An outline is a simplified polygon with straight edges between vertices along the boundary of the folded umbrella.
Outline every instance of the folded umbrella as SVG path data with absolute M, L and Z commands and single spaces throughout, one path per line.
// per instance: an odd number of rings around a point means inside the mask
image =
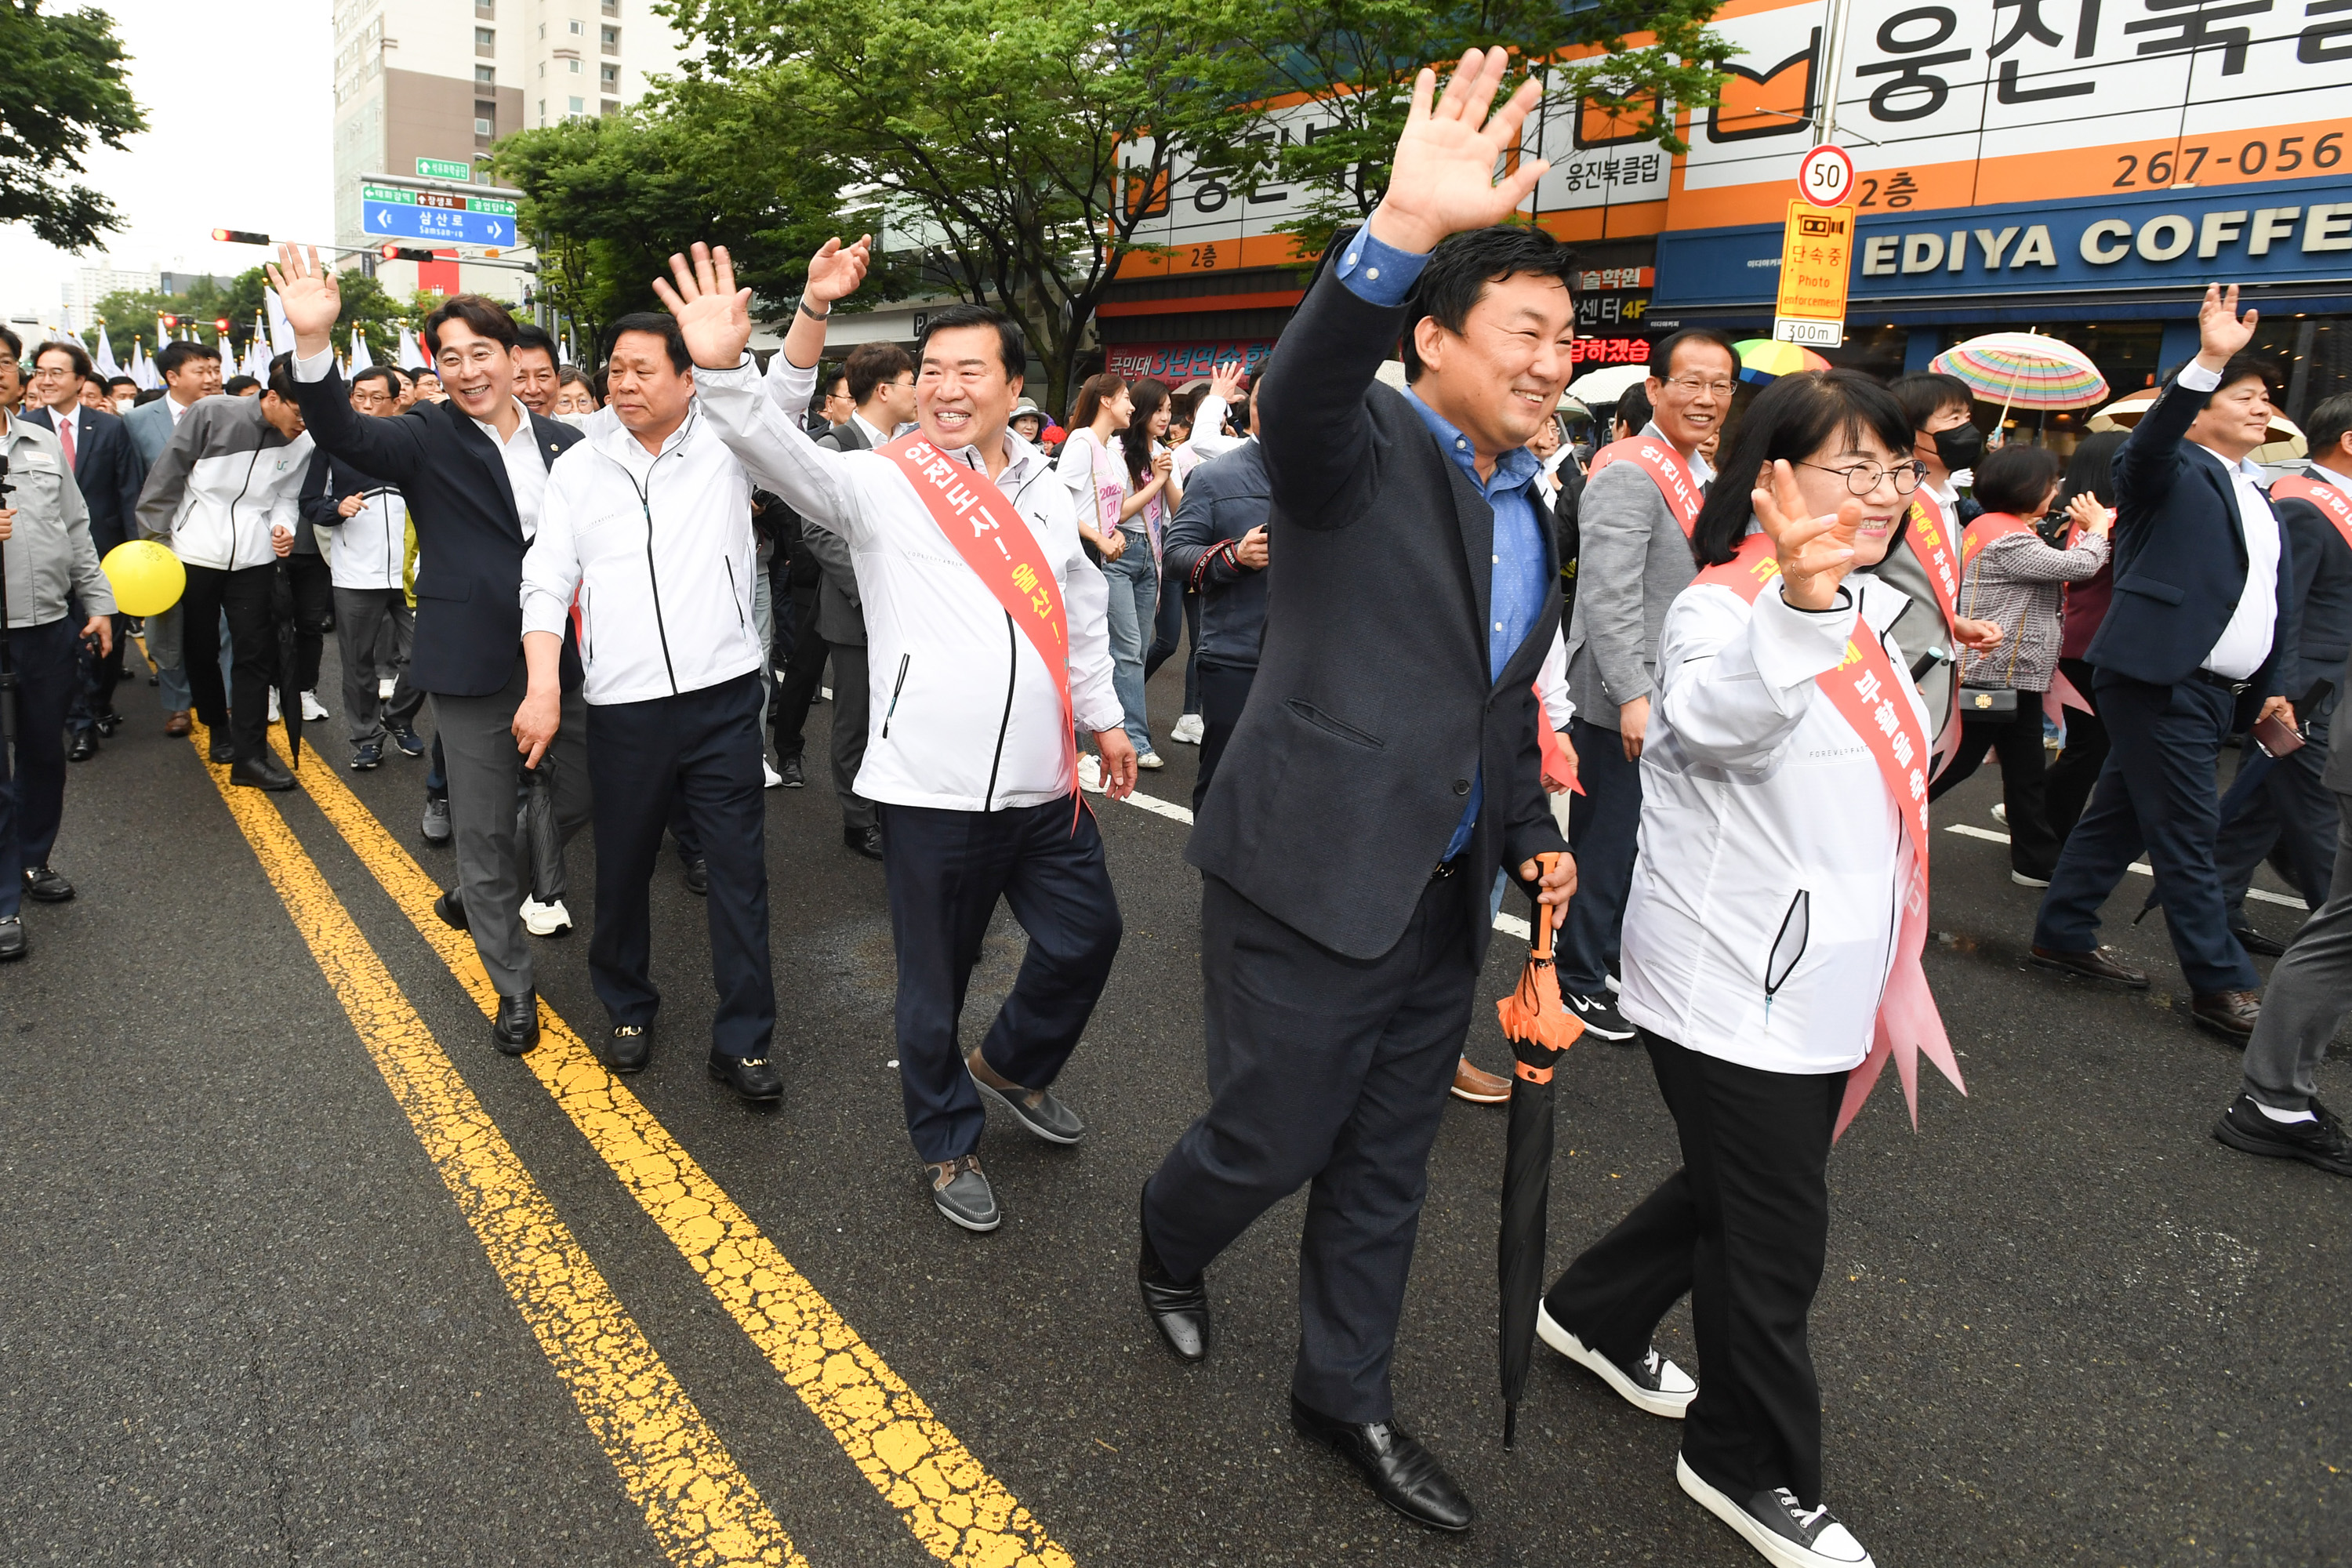
M 535 767 L 525 769 L 528 780 L 521 809 L 521 835 L 530 860 L 531 897 L 540 904 L 562 902 L 567 891 L 563 860 L 563 847 L 556 819 L 552 776 L 555 763 L 551 752 Z
M 1559 993 L 1552 954 L 1553 909 L 1538 901 L 1534 907 L 1534 942 L 1517 989 L 1497 1004 L 1499 1019 L 1515 1058 L 1508 1121 L 1497 1258 L 1500 1301 L 1499 1367 L 1506 1411 L 1505 1447 L 1515 1441 L 1516 1413 L 1526 1385 L 1544 1275 L 1549 1178 L 1555 1139 L 1552 1075 L 1555 1061 L 1583 1032 L 1583 1025 L 1566 1010 Z M 1537 857 L 1547 873 L 1559 859 L 1557 853 Z
M 271 612 L 277 627 L 278 660 L 277 681 L 281 716 L 285 730 L 289 766 L 299 771 L 301 744 L 302 710 L 299 646 L 300 635 L 289 563 L 282 557 L 276 563 L 271 593 Z

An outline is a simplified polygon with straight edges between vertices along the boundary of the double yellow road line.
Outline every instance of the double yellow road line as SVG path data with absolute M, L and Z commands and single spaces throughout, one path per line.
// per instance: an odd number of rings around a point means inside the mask
M 666 1553 L 676 1564 L 805 1563 L 781 1524 L 580 1247 L 427 1028 L 268 795 L 228 785 L 226 767 L 205 764 L 222 797 L 485 1251 Z M 926 1551 L 958 1568 L 1069 1568 L 1073 1561 L 622 1083 L 597 1062 L 576 1032 L 542 1002 L 542 1042 L 522 1059 L 627 1190 Z M 298 775 L 310 798 L 487 1016 L 497 1000 L 468 939 L 430 912 L 440 888 L 320 758 Z M 203 759 L 207 737 L 200 726 L 190 738 Z

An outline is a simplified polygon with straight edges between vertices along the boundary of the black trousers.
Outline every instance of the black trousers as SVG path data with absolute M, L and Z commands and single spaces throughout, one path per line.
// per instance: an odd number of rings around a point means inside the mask
M 1826 1162 L 1845 1075 L 1777 1074 L 1706 1056 L 1644 1029 L 1638 1031 L 1677 1130 L 1684 1165 L 1569 1267 L 1544 1299 L 1547 1313 L 1585 1343 L 1624 1363 L 1645 1355 L 1659 1320 L 1686 1292 L 1690 1294 L 1701 1373 L 1699 1392 L 1685 1418 L 1680 1452 L 1696 1472 L 1735 1498 L 1785 1486 L 1808 1508 L 1820 1506 L 1821 1396 L 1808 1346 L 1807 1321 L 1823 1268 L 1829 1220 Z
M 1571 796 L 1569 839 L 1578 868 L 1578 886 L 1558 939 L 1558 980 L 1564 993 L 1592 996 L 1603 993 L 1606 975 L 1618 973 L 1622 920 L 1635 863 L 1643 795 L 1639 761 L 1626 759 L 1621 731 L 1579 719 L 1571 721 L 1571 738 L 1579 761 L 1579 776 L 1585 794 Z
M 76 732 L 94 727 L 99 717 L 112 710 L 114 693 L 124 674 L 127 616 L 111 615 L 111 644 L 110 651 L 101 656 L 93 641 L 79 638 L 79 628 L 91 617 L 77 595 L 68 598 L 68 617 L 77 637 L 77 689 L 68 709 L 68 727 Z
M 1963 720 L 1959 743 L 1949 765 L 1928 790 L 1931 802 L 1975 773 L 1990 746 L 1999 759 L 2014 871 L 2047 882 L 2058 859 L 2059 842 L 2047 819 L 2044 794 L 2046 750 L 2043 746 L 2040 693 L 2020 691 L 2017 714 L 2004 721 Z
M 801 756 L 804 748 L 803 730 L 807 714 L 816 696 L 830 649 L 817 630 L 817 587 L 794 587 L 792 598 L 794 626 L 792 647 L 783 679 L 775 689 L 771 727 L 778 758 Z
M 1244 708 L 1256 670 L 1255 666 L 1222 665 L 1204 660 L 1199 664 L 1199 710 L 1203 724 L 1203 736 L 1192 804 L 1197 814 L 1206 797 L 1210 783 Z
M 588 957 L 593 985 L 615 1025 L 649 1025 L 660 1003 L 650 975 L 649 884 L 676 797 L 683 799 L 709 862 L 707 913 L 717 1007 L 712 1025 L 712 1054 L 758 1058 L 769 1055 L 775 1016 L 764 840 L 764 805 L 760 715 L 763 687 L 754 671 L 711 687 L 645 701 L 589 706 L 587 752 L 597 864 L 595 923 Z
M 1179 593 L 1170 591 L 1170 584 L 1164 575 L 1155 610 L 1153 638 L 1145 655 L 1145 679 L 1150 680 L 1162 664 L 1175 653 L 1181 635 L 1186 637 L 1187 659 L 1182 713 L 1200 714 L 1199 655 L 1201 603 L 1198 593 L 1187 585 Z
M 2236 779 L 2218 807 L 2221 824 L 2215 849 L 2216 868 L 2223 886 L 2225 904 L 2232 928 L 2247 925 L 2242 907 L 2254 868 L 2267 858 L 2315 912 L 2331 898 L 2338 833 L 2338 796 L 2324 784 L 2331 724 L 2325 715 L 2306 726 L 2306 744 L 2281 759 L 2272 759 L 2248 740 Z
M 1028 949 L 1016 980 L 980 1047 L 985 1060 L 1007 1080 L 1033 1090 L 1050 1087 L 1073 1054 L 1110 972 L 1124 929 L 1092 811 L 1079 811 L 1073 829 L 1073 801 L 1065 797 L 1041 805 L 981 813 L 878 804 L 898 977 L 896 1016 L 903 1102 L 908 1132 L 921 1161 L 939 1163 L 975 1151 L 981 1142 L 985 1115 L 963 1058 L 958 1029 L 968 983 L 998 900 L 1003 898 L 1029 938 Z
M 854 785 L 866 748 L 870 709 L 869 650 L 864 643 L 828 644 L 832 661 L 834 705 L 830 747 L 832 773 L 845 827 L 861 830 L 874 826 L 877 820 L 875 804 L 856 794 Z
M 297 551 L 283 558 L 291 587 L 292 609 L 296 628 L 297 692 L 315 691 L 321 668 L 325 633 L 335 624 L 331 565 L 323 556 Z M 280 692 L 281 702 L 299 700 L 295 693 Z
M 267 749 L 268 694 L 278 670 L 271 599 L 277 571 L 275 563 L 235 570 L 186 565 L 186 585 L 180 606 L 192 645 L 184 664 L 199 720 L 209 729 L 230 736 L 237 761 L 259 758 Z M 213 656 L 212 629 L 226 616 L 232 647 L 231 689 L 224 690 L 219 663 Z
M 0 645 L 18 682 L 16 742 L 13 769 L 5 745 L 0 745 L 0 919 L 17 914 L 23 889 L 22 868 L 47 864 L 61 824 L 66 779 L 65 744 L 66 716 L 77 686 L 76 647 L 80 622 L 68 617 L 33 626 L 0 627 Z
M 2046 818 L 2055 838 L 2062 847 L 2085 806 L 2107 756 L 2110 743 L 2104 721 L 2095 712 L 2070 707 L 2064 710 L 2065 743 L 2056 763 L 2049 767 L 2045 779 L 2044 801 Z M 2094 668 L 2085 660 L 2064 658 L 2058 666 L 2095 710 L 2097 703 Z
M 1265 1211 L 1303 1185 L 1312 1184 L 1299 1250 L 1300 1336 L 1291 1390 L 1308 1407 L 1348 1422 L 1384 1421 L 1394 1415 L 1390 1369 L 1426 1183 L 1426 1164 L 1467 1030 L 1478 973 L 1467 900 L 1453 879 L 1432 879 L 1397 945 L 1376 960 L 1348 959 L 1285 925 L 1214 876 L 1203 879 L 1202 951 L 1210 1107 L 1186 1131 L 1145 1188 L 1145 1221 L 1158 1257 L 1179 1279 L 1195 1277 Z

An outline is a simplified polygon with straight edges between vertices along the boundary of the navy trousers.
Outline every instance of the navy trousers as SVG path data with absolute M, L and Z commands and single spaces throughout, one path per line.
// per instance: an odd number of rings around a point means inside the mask
M 1571 796 L 1569 839 L 1578 870 L 1578 887 L 1557 942 L 1558 980 L 1563 992 L 1582 996 L 1602 994 L 1607 975 L 1618 973 L 1622 925 L 1635 861 L 1643 798 L 1639 762 L 1625 759 L 1622 733 L 1579 718 L 1570 721 L 1583 795 Z
M 768 1056 L 775 1016 L 764 840 L 764 802 L 760 721 L 764 690 L 755 671 L 706 689 L 644 701 L 588 706 L 588 753 L 597 867 L 595 920 L 589 957 L 592 982 L 615 1026 L 651 1024 L 660 1000 L 650 976 L 649 885 L 675 799 L 683 801 L 709 861 L 708 921 L 717 1006 L 712 1026 L 712 1054 L 756 1058 Z
M 2218 807 L 2221 823 L 2215 859 L 2232 927 L 2246 925 L 2243 903 L 2254 869 L 2266 857 L 2315 912 L 2331 898 L 2338 826 L 2338 798 L 2324 783 L 2331 723 L 2324 715 L 2305 728 L 2307 744 L 2281 759 L 2272 759 L 2249 741 L 2236 779 Z
M 80 684 L 77 655 L 79 621 L 62 618 L 42 625 L 0 630 L 18 688 L 14 763 L 0 746 L 0 919 L 18 914 L 23 889 L 22 868 L 47 864 L 60 826 L 66 775 L 64 738 L 67 712 Z
M 2227 689 L 2194 679 L 2162 687 L 2103 670 L 2096 675 L 2099 709 L 2112 748 L 2085 812 L 2066 840 L 2038 916 L 2033 943 L 2059 951 L 2084 952 L 2097 947 L 2098 911 L 2143 850 L 2155 872 L 2157 900 L 2164 905 L 2168 929 L 2184 976 L 2198 994 L 2261 988 L 2261 975 L 2229 928 L 2214 853 L 2220 824 L 2216 772 L 2220 749 L 2232 727 L 2235 700 Z
M 1203 722 L 1203 735 L 1192 803 L 1196 814 L 1206 798 L 1211 781 L 1243 712 L 1256 672 L 1255 666 L 1231 666 L 1204 661 L 1198 665 L 1199 689 L 1199 711 Z
M 985 1116 L 960 1047 L 959 1024 L 968 982 L 1000 897 L 1029 936 L 1028 949 L 1014 984 L 980 1047 L 986 1062 L 1007 1080 L 1033 1090 L 1049 1087 L 1074 1052 L 1110 972 L 1124 929 L 1093 812 L 1080 810 L 1073 831 L 1073 803 L 1067 796 L 1038 805 L 975 813 L 881 803 L 877 807 L 898 971 L 896 1018 L 903 1100 L 908 1131 L 921 1161 L 940 1163 L 977 1149 Z

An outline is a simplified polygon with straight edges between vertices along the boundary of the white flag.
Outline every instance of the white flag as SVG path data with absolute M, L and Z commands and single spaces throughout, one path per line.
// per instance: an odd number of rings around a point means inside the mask
M 428 362 L 421 351 L 416 337 L 404 325 L 400 331 L 398 355 L 398 368 L 411 371 L 427 368 Z
M 352 330 L 352 346 L 350 363 L 352 371 L 372 368 L 373 362 L 360 328 L 355 324 Z
M 293 352 L 295 345 L 295 335 L 277 291 L 272 289 L 265 290 L 268 324 L 268 337 L 272 354 Z
M 137 385 L 142 390 L 156 390 L 162 388 L 163 383 L 152 362 L 145 356 L 142 341 L 135 336 L 133 356 L 130 374 Z
M 110 380 L 123 373 L 114 355 L 104 324 L 101 321 L 98 325 L 98 341 L 94 359 L 95 366 Z

